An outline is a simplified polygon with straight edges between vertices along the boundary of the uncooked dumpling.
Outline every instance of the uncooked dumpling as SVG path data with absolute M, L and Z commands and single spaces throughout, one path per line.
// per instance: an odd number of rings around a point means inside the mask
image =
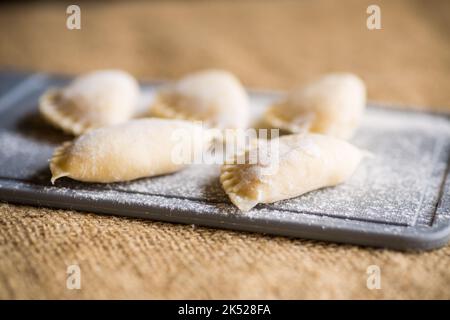
M 40 112 L 50 123 L 68 133 L 79 135 L 93 129 L 101 127 L 120 123 L 128 121 L 134 114 L 139 92 L 139 85 L 133 77 L 125 72 L 117 70 L 106 70 L 89 73 L 81 76 L 77 78 L 65 88 L 59 89 L 50 89 L 44 93 L 40 100 Z
M 201 153 L 211 140 L 208 136 L 208 132 L 199 125 L 186 121 L 148 118 L 146 119 L 132 120 L 126 123 L 93 130 L 79 137 L 72 142 L 67 142 L 56 149 L 50 163 L 53 184 L 56 179 L 66 176 L 79 181 L 108 183 L 110 182 L 123 181 L 175 172 L 185 167 L 196 153 Z
M 237 78 L 232 74 L 228 72 L 219 70 L 207 70 L 195 73 L 186 76 L 175 83 L 162 88 L 157 95 L 155 102 L 151 105 L 150 112 L 152 116 L 164 118 L 172 118 L 203 121 L 208 126 L 217 128 L 226 129 L 247 128 L 249 120 L 249 99 L 245 90 Z
M 290 133 L 297 133 L 310 131 L 334 136 L 339 138 L 346 139 L 350 138 L 360 122 L 366 103 L 366 90 L 363 81 L 355 75 L 347 73 L 339 73 L 335 74 L 329 74 L 299 90 L 293 92 L 284 100 L 268 109 L 265 114 L 264 119 L 267 125 L 273 128 L 277 128 Z
M 342 183 L 350 177 L 357 167 L 362 157 L 361 151 L 347 142 L 333 137 L 317 134 L 306 133 L 306 134 L 289 135 L 270 140 L 260 140 L 257 147 L 258 151 L 256 161 L 251 162 L 250 150 L 243 157 L 244 164 L 237 164 L 239 157 L 235 157 L 232 164 L 226 164 L 222 166 L 220 180 L 223 188 L 233 203 L 243 211 L 249 210 L 259 203 L 272 203 L 280 200 L 292 198 L 313 190 Z

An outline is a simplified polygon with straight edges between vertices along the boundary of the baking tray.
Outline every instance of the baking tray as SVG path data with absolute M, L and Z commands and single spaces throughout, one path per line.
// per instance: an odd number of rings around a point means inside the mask
M 99 213 L 270 234 L 406 250 L 424 250 L 444 246 L 450 238 L 450 177 L 449 172 L 450 142 L 450 121 L 448 116 L 388 108 L 381 105 L 369 104 L 360 129 L 351 142 L 375 155 L 365 159 L 349 181 L 336 187 L 321 189 L 296 198 L 265 205 L 261 204 L 246 214 L 238 211 L 230 202 L 220 186 L 218 179 L 219 166 L 196 165 L 174 174 L 122 183 L 103 184 L 81 183 L 63 177 L 51 186 L 48 161 L 55 146 L 73 138 L 49 126 L 39 115 L 37 107 L 38 98 L 49 86 L 61 86 L 71 80 L 65 77 L 43 74 L 30 74 L 2 71 L 0 78 L 0 200 L 15 203 L 94 212 Z M 249 90 L 253 117 L 257 118 L 271 102 L 279 98 L 279 92 Z M 152 98 L 154 90 L 161 82 L 144 82 L 141 106 L 145 106 Z

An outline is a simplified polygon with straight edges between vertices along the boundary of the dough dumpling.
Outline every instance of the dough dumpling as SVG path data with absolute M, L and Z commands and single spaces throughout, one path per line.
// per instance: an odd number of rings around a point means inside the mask
M 249 151 L 244 155 L 245 164 L 237 164 L 235 157 L 232 164 L 222 165 L 220 180 L 223 188 L 233 203 L 243 211 L 248 211 L 259 203 L 271 203 L 281 200 L 296 197 L 313 190 L 342 183 L 350 177 L 357 167 L 362 157 L 362 151 L 345 141 L 333 137 L 318 134 L 306 133 L 307 134 L 287 135 L 273 140 L 259 140 L 257 149 L 264 155 L 258 157 L 257 161 L 249 162 Z
M 264 115 L 264 121 L 269 127 L 278 128 L 289 133 L 299 133 L 308 131 L 325 134 L 344 139 L 350 138 L 360 122 L 366 103 L 366 89 L 362 80 L 353 74 L 345 73 L 336 73 L 327 75 L 299 90 L 291 92 L 286 99 L 269 108 Z
M 52 175 L 52 184 L 56 179 L 66 176 L 79 181 L 105 183 L 130 180 L 175 172 L 186 166 L 190 160 L 186 158 L 177 157 L 181 151 L 190 156 L 197 152 L 202 152 L 203 148 L 207 148 L 210 140 L 206 131 L 201 126 L 188 121 L 149 118 L 145 119 L 133 120 L 123 124 L 93 130 L 79 137 L 72 142 L 67 142 L 56 149 L 50 163 L 50 168 Z M 184 140 L 180 142 L 181 136 Z
M 136 80 L 132 76 L 125 72 L 117 70 L 104 70 L 90 73 L 81 76 L 77 78 L 66 87 L 61 89 L 50 89 L 43 94 L 40 99 L 40 111 L 44 118 L 52 124 L 66 132 L 75 135 L 79 135 L 93 129 L 128 121 L 134 114 L 139 93 L 139 86 Z
M 230 129 L 247 128 L 249 121 L 249 99 L 245 90 L 237 78 L 232 74 L 228 72 L 220 70 L 206 70 L 188 75 L 176 82 L 161 89 L 158 93 L 155 101 L 150 108 L 150 114 L 155 117 L 184 119 L 202 121 L 208 126 L 223 129 Z

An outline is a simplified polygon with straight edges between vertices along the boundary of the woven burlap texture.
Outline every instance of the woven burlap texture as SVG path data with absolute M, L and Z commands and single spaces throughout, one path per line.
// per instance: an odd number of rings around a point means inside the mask
M 81 2 L 82 30 L 70 31 L 65 28 L 66 9 L 63 3 L 36 3 L 26 6 L 5 5 L 0 11 L 0 65 L 22 69 L 74 74 L 94 69 L 114 67 L 126 69 L 142 79 L 173 78 L 193 70 L 209 67 L 226 68 L 236 73 L 247 86 L 283 89 L 304 83 L 327 71 L 351 71 L 360 75 L 367 83 L 371 100 L 449 111 L 450 29 L 446 15 L 450 10 L 449 1 L 376 1 L 382 11 L 382 30 L 370 31 L 366 28 L 367 7 L 372 1 L 352 1 L 167 1 L 121 3 Z M 450 298 L 450 247 L 423 253 L 407 253 L 261 235 L 98 215 L 87 213 L 4 204 L 0 204 L 0 298 L 402 298 Z M 79 264 L 82 277 L 82 290 L 67 290 L 66 285 L 66 267 L 71 264 Z M 381 290 L 368 290 L 366 269 L 372 264 L 381 268 Z

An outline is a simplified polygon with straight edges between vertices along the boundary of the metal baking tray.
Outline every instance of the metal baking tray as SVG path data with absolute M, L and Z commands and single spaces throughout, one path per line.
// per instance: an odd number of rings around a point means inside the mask
M 122 183 L 106 184 L 82 183 L 65 178 L 59 179 L 55 185 L 51 185 L 48 161 L 56 145 L 73 138 L 49 126 L 39 115 L 37 105 L 38 98 L 47 87 L 65 85 L 70 79 L 65 77 L 43 74 L 30 74 L 2 71 L 0 77 L 0 200 L 14 203 L 95 212 L 99 213 L 270 234 L 407 250 L 424 250 L 444 246 L 450 238 L 450 177 L 449 170 L 450 144 L 450 121 L 449 116 L 388 108 L 381 105 L 369 104 L 360 129 L 351 142 L 375 155 L 365 159 L 349 181 L 336 187 L 321 189 L 296 198 L 259 206 L 244 214 L 233 206 L 221 188 L 218 179 L 219 170 L 218 166 L 196 165 L 174 174 Z M 280 94 L 274 92 L 249 90 L 254 118 Z M 142 83 L 143 90 L 142 107 L 151 99 L 158 82 Z

